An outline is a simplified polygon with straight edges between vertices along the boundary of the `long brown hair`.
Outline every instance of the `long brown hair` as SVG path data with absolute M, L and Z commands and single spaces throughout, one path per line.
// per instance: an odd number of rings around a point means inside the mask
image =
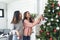
M 27 12 L 24 12 L 24 16 L 23 21 L 23 23 L 26 18 L 27 20 L 26 14 L 28 14 L 26 13 L 30 11 L 25 11 Z M 30 21 L 32 24 L 33 20 L 32 22 L 32 17 L 30 17 L 29 19 L 29 23 Z M 31 13 L 29 13 L 29 14 L 30 14 Z
M 14 14 L 13 18 L 11 23 L 16 24 L 22 19 L 22 18 L 18 16 L 22 14 L 18 11 L 15 11 Z

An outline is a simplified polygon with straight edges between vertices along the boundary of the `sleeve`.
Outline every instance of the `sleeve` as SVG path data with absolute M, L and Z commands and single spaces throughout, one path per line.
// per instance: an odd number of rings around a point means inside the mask
M 33 22 L 35 23 L 30 23 L 29 21 L 25 20 L 24 21 L 24 25 L 27 27 L 32 27 L 39 23 L 39 21 L 37 20 Z

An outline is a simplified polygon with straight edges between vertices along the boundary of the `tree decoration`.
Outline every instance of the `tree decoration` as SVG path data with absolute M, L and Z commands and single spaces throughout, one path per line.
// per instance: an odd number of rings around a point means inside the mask
M 51 22 L 52 21 L 55 19 L 51 18 Z
M 54 10 L 51 11 L 54 13 Z
M 54 28 L 54 32 L 57 32 L 56 28 L 55 30 Z
M 58 18 L 56 21 L 59 22 Z
M 60 4 L 57 5 L 60 7 Z
M 55 8 L 58 10 L 59 8 L 60 7 Z
M 58 27 L 57 26 L 56 30 L 59 30 L 60 28 Z
M 58 15 L 56 15 L 56 18 L 58 18 Z
M 47 35 L 50 35 L 49 31 L 48 33 L 47 31 Z
M 51 25 L 51 23 L 46 24 L 49 25 Z
M 60 16 L 60 12 L 59 11 L 58 16 Z
M 52 7 L 54 8 L 54 3 L 52 3 Z
M 49 18 L 45 17 L 46 20 L 49 20 L 47 19 Z
M 44 14 L 44 20 L 47 22 L 41 22 L 45 24 L 40 25 L 40 30 L 41 28 L 40 34 L 40 38 L 39 36 L 40 40 L 60 40 L 60 3 L 59 5 L 57 0 L 48 0 L 48 2 L 46 6 L 45 5 Z M 43 30 L 43 31 L 42 32 L 42 30 Z
M 39 38 L 38 40 L 40 40 Z
M 43 33 L 43 30 L 40 30 L 40 33 Z
M 51 36 L 49 40 L 53 40 L 53 38 Z
M 46 28 L 46 26 L 42 26 L 45 28 Z
M 50 12 L 50 10 L 47 11 Z

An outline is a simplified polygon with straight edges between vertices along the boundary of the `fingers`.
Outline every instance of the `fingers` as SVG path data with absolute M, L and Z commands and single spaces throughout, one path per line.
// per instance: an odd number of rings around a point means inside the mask
M 40 20 L 44 20 L 44 18 L 42 14 L 40 17 Z
M 16 31 L 17 36 L 21 36 L 20 35 L 19 31 Z

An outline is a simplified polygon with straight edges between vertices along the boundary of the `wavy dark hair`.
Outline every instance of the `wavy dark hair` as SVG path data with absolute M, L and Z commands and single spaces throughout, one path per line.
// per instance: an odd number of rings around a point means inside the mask
M 23 21 L 23 23 L 26 18 L 27 20 L 26 14 L 28 14 L 26 13 L 30 11 L 25 11 L 27 12 L 24 12 L 24 16 Z M 33 20 L 31 16 L 29 19 L 29 23 L 30 21 L 32 24 L 33 21 L 31 20 Z M 27 13 L 29 14 L 31 13 Z
M 18 16 L 21 15 L 20 11 L 15 11 L 14 14 L 13 18 L 11 23 L 16 24 L 22 19 Z

